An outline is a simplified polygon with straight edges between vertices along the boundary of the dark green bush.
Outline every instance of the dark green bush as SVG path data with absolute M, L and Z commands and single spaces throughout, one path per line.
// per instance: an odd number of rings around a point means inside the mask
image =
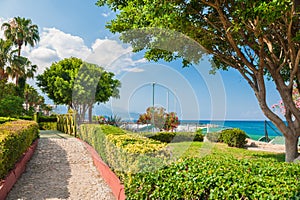
M 41 122 L 37 123 L 39 124 L 39 129 L 42 130 L 57 130 L 57 122 Z
M 232 129 L 223 130 L 221 133 L 221 137 L 223 142 L 227 144 L 231 147 L 240 147 L 238 148 L 244 147 L 244 146 L 246 143 L 246 138 L 247 136 L 245 132 L 240 129 L 236 128 Z
M 34 140 L 38 138 L 39 134 L 38 133 L 38 124 L 33 121 L 17 120 L 19 121 L 13 121 L 4 123 L 0 125 L 0 179 L 4 178 L 6 174 L 7 174 L 9 170 L 13 169 L 15 164 L 22 155 L 30 146 Z
M 57 122 L 57 116 L 56 115 L 50 116 L 44 116 L 42 115 L 38 117 L 39 124 L 41 122 Z
M 144 133 L 140 133 L 138 134 L 158 141 L 166 143 L 175 142 L 195 141 L 203 141 L 204 135 L 200 132 L 159 132 L 157 133 L 148 132 Z
M 152 172 L 135 174 L 130 179 L 126 179 L 125 186 L 126 197 L 129 199 L 194 199 L 299 199 L 300 195 L 300 165 L 277 162 L 271 159 L 251 160 L 244 159 L 240 160 L 228 156 L 220 158 L 210 156 L 202 158 L 193 158 L 180 162 L 171 165 L 162 169 Z

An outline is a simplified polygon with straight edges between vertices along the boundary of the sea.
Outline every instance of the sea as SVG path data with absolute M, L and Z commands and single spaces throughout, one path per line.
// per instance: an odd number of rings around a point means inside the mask
M 234 128 L 238 128 L 246 132 L 246 133 L 251 139 L 256 140 L 257 140 L 262 137 L 265 136 L 265 132 L 266 130 L 270 139 L 274 138 L 277 136 L 282 136 L 282 134 L 277 128 L 271 121 L 242 121 L 232 120 L 218 121 L 202 120 L 196 121 L 198 120 L 181 120 L 181 125 L 185 126 L 189 124 L 191 125 L 194 124 L 199 124 L 199 126 L 205 126 L 209 125 L 208 128 L 203 128 L 202 131 L 203 133 L 210 132 L 215 132 L 220 130 Z
M 202 133 L 205 134 L 209 132 L 217 132 L 226 129 L 238 128 L 246 132 L 247 136 L 254 140 L 258 140 L 265 135 L 266 131 L 269 138 L 273 139 L 278 136 L 283 136 L 282 134 L 271 121 L 252 121 L 254 120 L 249 121 L 243 120 L 244 121 L 230 120 L 221 121 L 203 120 L 180 120 L 180 125 L 174 130 L 177 132 L 193 132 L 200 128 L 202 129 Z M 146 132 L 152 129 L 146 126 L 148 125 L 137 125 L 136 121 L 131 121 L 132 125 L 127 125 L 124 128 L 137 132 Z M 155 130 L 158 131 L 160 130 Z

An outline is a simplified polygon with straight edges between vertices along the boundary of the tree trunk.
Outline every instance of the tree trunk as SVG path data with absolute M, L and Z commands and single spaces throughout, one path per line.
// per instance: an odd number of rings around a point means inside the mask
M 93 105 L 89 105 L 88 111 L 88 115 L 89 123 L 92 123 L 92 113 Z
M 291 134 L 293 133 L 290 133 L 289 136 L 285 136 L 285 149 L 286 153 L 285 160 L 287 162 L 292 162 L 299 156 L 298 149 L 298 136 L 296 136 L 296 137 Z

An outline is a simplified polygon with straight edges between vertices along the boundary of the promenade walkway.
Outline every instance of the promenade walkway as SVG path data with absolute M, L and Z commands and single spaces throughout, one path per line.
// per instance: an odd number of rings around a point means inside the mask
M 37 148 L 31 160 L 27 164 L 26 170 L 10 192 L 6 200 L 14 200 L 18 199 L 27 200 L 64 199 L 85 200 L 108 200 L 115 199 L 110 189 L 100 175 L 93 164 L 93 160 L 83 144 L 77 139 L 61 133 L 57 131 L 41 131 L 41 137 Z

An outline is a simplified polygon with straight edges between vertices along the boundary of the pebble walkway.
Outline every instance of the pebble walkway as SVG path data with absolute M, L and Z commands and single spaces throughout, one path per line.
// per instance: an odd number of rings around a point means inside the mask
M 23 200 L 66 199 L 79 200 L 108 200 L 115 199 L 109 187 L 102 178 L 94 165 L 91 157 L 81 142 L 75 138 L 64 137 L 59 134 L 44 134 L 44 138 L 42 132 L 38 146 L 31 160 L 27 163 L 26 170 L 10 192 L 6 200 L 14 200 L 18 199 Z

